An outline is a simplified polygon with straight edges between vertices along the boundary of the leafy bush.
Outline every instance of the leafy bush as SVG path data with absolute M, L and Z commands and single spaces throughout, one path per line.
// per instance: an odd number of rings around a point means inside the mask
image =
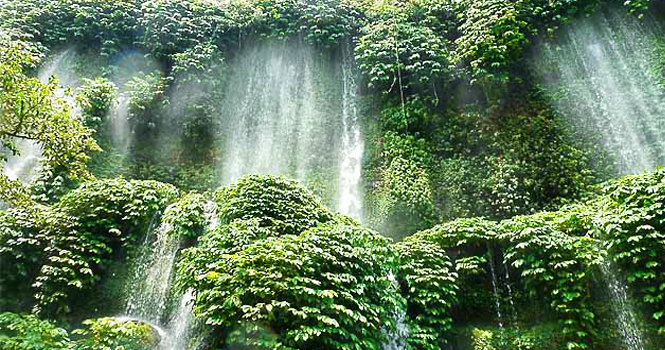
M 386 238 L 357 227 L 332 223 L 316 227 L 296 237 L 291 235 L 260 240 L 233 254 L 221 248 L 196 248 L 185 252 L 178 267 L 184 288 L 194 288 L 196 295 L 194 313 L 209 325 L 220 327 L 227 336 L 222 342 L 231 346 L 260 346 L 269 348 L 302 349 L 307 348 L 362 349 L 381 349 L 384 338 L 384 327 L 391 324 L 391 317 L 398 302 L 394 286 L 387 278 L 391 251 Z M 192 266 L 193 258 L 198 258 L 197 266 Z M 205 280 L 203 289 L 201 280 Z
M 57 327 L 50 322 L 38 319 L 35 315 L 24 315 L 5 312 L 0 315 L 0 348 L 7 350 L 62 350 L 69 349 L 71 345 L 66 330 Z
M 432 350 L 441 349 L 448 341 L 447 337 L 452 327 L 451 307 L 456 303 L 458 287 L 457 282 L 457 274 L 453 265 L 446 252 L 439 246 L 433 243 L 414 239 L 401 242 L 395 247 L 400 264 L 398 271 L 398 280 L 403 281 L 402 291 L 407 301 L 407 314 L 410 327 L 408 341 L 412 349 L 427 349 Z
M 129 96 L 129 120 L 136 134 L 145 136 L 150 134 L 150 130 L 154 129 L 163 122 L 155 115 L 159 107 L 169 103 L 165 96 L 165 81 L 159 74 L 153 73 L 135 76 L 125 85 Z
M 83 85 L 77 89 L 77 93 L 76 100 L 81 108 L 85 126 L 95 130 L 99 133 L 105 119 L 115 99 L 117 92 L 117 87 L 111 82 L 101 77 L 93 80 L 83 78 Z
M 82 337 L 76 341 L 75 349 L 80 350 L 115 350 L 119 349 L 130 350 L 150 350 L 154 349 L 161 339 L 155 330 L 149 325 L 140 321 L 126 320 L 121 320 L 113 318 L 100 318 L 98 319 L 86 320 L 82 323 L 88 328 L 75 330 L 71 333 Z
M 218 205 L 218 211 L 222 224 L 228 224 L 235 221 L 257 219 L 260 227 L 272 230 L 278 235 L 297 235 L 321 223 L 334 220 L 334 214 L 322 206 L 320 199 L 316 197 L 308 190 L 293 181 L 280 176 L 264 175 L 247 175 L 228 187 L 221 188 L 214 194 Z
M 4 111 L 0 124 L 0 142 L 14 154 L 19 154 L 15 144 L 16 139 L 26 139 L 37 143 L 41 148 L 42 162 L 55 169 L 64 169 L 73 180 L 89 177 L 85 164 L 89 158 L 89 153 L 100 149 L 91 136 L 91 131 L 84 126 L 79 119 L 71 116 L 69 107 L 63 99 L 57 98 L 55 93 L 59 86 L 56 77 L 51 77 L 48 83 L 42 83 L 36 78 L 29 75 L 28 69 L 37 66 L 40 58 L 35 50 L 21 41 L 6 42 L 0 39 L 0 88 L 3 92 L 0 96 L 0 110 Z M 4 196 L 4 200 L 20 204 L 26 196 L 15 196 L 23 190 L 18 181 L 11 181 L 3 174 L 0 178 L 0 195 Z
M 37 206 L 28 210 L 13 209 L 2 216 L 2 234 L 0 238 L 3 248 L 0 252 L 0 259 L 10 266 L 16 266 L 16 270 L 8 271 L 1 280 L 3 289 L 13 289 L 11 281 L 18 282 L 18 291 L 25 290 L 25 283 L 31 283 L 35 291 L 36 310 L 52 315 L 68 314 L 76 303 L 77 297 L 90 288 L 103 276 L 106 263 L 121 251 L 134 248 L 134 244 L 146 231 L 153 215 L 178 195 L 177 190 L 171 186 L 151 181 L 128 181 L 117 179 L 85 183 L 78 189 L 68 194 L 52 207 Z
M 446 249 L 455 253 L 457 270 L 464 291 L 471 275 L 484 273 L 484 281 L 494 278 L 486 273 L 492 247 L 500 248 L 503 253 L 500 262 L 507 269 L 506 276 L 520 275 L 518 290 L 523 290 L 525 300 L 515 301 L 521 303 L 536 302 L 545 298 L 551 311 L 556 313 L 568 348 L 587 348 L 593 343 L 596 332 L 596 311 L 592 302 L 593 281 L 601 273 L 599 267 L 606 255 L 622 270 L 617 276 L 625 275 L 627 284 L 651 314 L 653 322 L 663 331 L 664 277 L 658 257 L 665 253 L 661 232 L 665 194 L 665 169 L 637 176 L 629 176 L 602 186 L 602 195 L 582 205 L 570 206 L 556 212 L 547 212 L 495 222 L 481 219 L 459 219 L 416 234 L 406 241 L 431 241 Z M 461 292 L 460 306 L 468 307 L 473 304 L 464 301 L 465 295 Z M 519 281 L 507 277 L 506 283 L 515 284 Z
M 204 230 L 207 223 L 206 211 L 208 206 L 212 203 L 202 194 L 192 192 L 184 196 L 174 203 L 167 207 L 162 218 L 162 222 L 171 226 L 171 234 L 188 237 L 195 237 L 201 234 Z
M 658 324 L 660 333 L 665 333 L 665 271 L 662 260 L 665 249 L 665 237 L 663 233 L 665 229 L 664 207 L 665 203 L 665 169 L 660 168 L 655 171 L 641 175 L 629 176 L 614 182 L 603 188 L 603 193 L 609 198 L 598 208 L 599 216 L 594 223 L 594 235 L 607 241 L 608 254 L 625 275 L 628 283 L 647 307 L 653 320 Z
M 429 227 L 434 224 L 437 218 L 434 205 L 429 172 L 432 157 L 426 140 L 409 135 L 393 132 L 387 132 L 383 137 L 381 164 L 378 169 L 379 181 L 378 185 L 374 192 L 373 204 L 375 211 L 372 218 L 372 224 L 385 232 L 398 237 Z

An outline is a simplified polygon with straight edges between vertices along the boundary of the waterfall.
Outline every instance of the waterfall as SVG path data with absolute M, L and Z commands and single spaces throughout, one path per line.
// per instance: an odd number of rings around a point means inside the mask
M 186 348 L 181 345 L 186 344 L 191 320 L 191 308 L 190 304 L 191 298 L 186 295 L 180 298 L 178 307 L 167 327 L 162 327 L 162 321 L 166 315 L 169 300 L 170 284 L 173 268 L 181 239 L 172 230 L 170 224 L 162 223 L 156 230 L 156 242 L 150 243 L 150 233 L 146 238 L 143 249 L 144 254 L 140 255 L 134 270 L 134 274 L 126 303 L 124 315 L 117 319 L 126 319 L 137 320 L 148 323 L 160 332 L 161 340 L 159 344 L 159 350 L 181 350 Z
M 188 290 L 184 295 L 179 298 L 178 303 L 178 307 L 168 325 L 168 334 L 159 345 L 162 350 L 182 350 L 187 348 L 189 338 L 191 335 L 191 329 L 193 321 L 192 313 L 193 305 L 193 294 L 192 290 Z
M 344 48 L 342 70 L 343 75 L 342 124 L 342 140 L 340 153 L 339 180 L 339 187 L 338 211 L 362 221 L 362 200 L 360 192 L 362 158 L 364 147 L 358 119 L 357 100 L 357 92 L 356 75 L 354 70 L 355 66 L 352 53 L 350 51 L 349 45 L 345 45 Z
M 189 290 L 177 299 L 177 306 L 169 315 L 167 313 L 170 300 L 174 265 L 182 240 L 169 224 L 162 222 L 155 230 L 157 214 L 152 222 L 136 264 L 133 277 L 129 283 L 130 290 L 125 304 L 124 315 L 117 319 L 130 319 L 145 322 L 160 330 L 161 341 L 159 345 L 159 350 L 182 350 L 187 348 L 194 321 L 192 312 L 194 296 L 193 291 Z M 213 230 L 219 223 L 219 218 L 215 215 L 216 209 L 216 204 L 210 200 L 204 207 L 205 231 Z M 154 232 L 156 236 L 156 242 L 150 242 Z
M 512 326 L 514 327 L 519 335 L 519 327 L 517 323 L 517 310 L 515 306 L 513 295 L 512 287 L 510 283 L 510 275 L 507 264 L 503 264 L 505 275 L 505 283 L 508 294 L 508 299 L 510 306 Z
M 348 48 L 343 48 L 341 65 L 331 52 L 319 52 L 308 44 L 292 42 L 271 42 L 249 43 L 229 65 L 228 88 L 221 106 L 220 119 L 224 132 L 221 139 L 223 153 L 220 164 L 222 184 L 229 184 L 244 175 L 252 173 L 279 174 L 289 176 L 315 188 L 323 189 L 324 200 L 338 205 L 339 211 L 358 219 L 362 218 L 360 186 L 363 143 L 356 100 L 357 88 L 353 56 Z
M 490 269 L 491 275 L 491 281 L 493 290 L 494 298 L 496 309 L 498 324 L 501 331 L 505 330 L 504 329 L 503 321 L 503 317 L 501 309 L 501 297 L 498 286 L 498 280 L 490 247 L 488 242 L 487 248 L 488 252 Z
M 534 70 L 539 74 L 545 88 L 551 95 L 555 109 L 576 127 L 582 139 L 590 141 L 610 154 L 614 168 L 620 174 L 638 173 L 665 164 L 665 121 L 662 117 L 665 113 L 665 98 L 656 73 L 650 65 L 653 59 L 656 38 L 662 31 L 658 29 L 654 21 L 647 17 L 640 19 L 617 12 L 606 11 L 589 18 L 573 21 L 559 36 L 561 41 L 545 43 L 539 47 L 540 52 L 536 54 Z
M 637 325 L 636 317 L 634 308 L 628 296 L 627 286 L 618 279 L 616 270 L 612 266 L 609 260 L 603 259 L 600 265 L 600 269 L 608 289 L 611 304 L 611 308 L 615 317 L 616 328 L 620 331 L 622 338 L 627 350 L 643 350 L 645 349 L 643 336 Z
M 19 152 L 19 156 L 9 156 L 4 168 L 5 175 L 11 180 L 18 180 L 25 184 L 28 184 L 32 182 L 37 174 L 37 172 L 41 158 L 41 149 L 38 143 L 31 140 L 21 139 L 16 139 L 15 144 Z
M 407 339 L 409 335 L 409 330 L 407 320 L 406 321 L 407 316 L 406 309 L 402 307 L 398 309 L 394 319 L 396 326 L 396 331 L 393 333 L 388 333 L 389 342 L 383 345 L 383 350 L 405 350 L 408 348 L 407 343 Z M 400 288 L 397 279 L 391 270 L 388 275 L 388 278 L 394 286 L 396 292 L 399 293 Z
M 222 107 L 226 134 L 222 179 L 225 184 L 233 182 L 243 175 L 251 173 L 265 173 L 291 175 L 302 181 L 321 163 L 326 164 L 330 157 L 329 132 L 334 133 L 335 128 L 329 128 L 325 125 L 337 119 L 326 113 L 327 99 L 318 93 L 325 85 L 316 79 L 332 80 L 328 67 L 329 63 L 317 56 L 311 48 L 303 44 L 267 43 L 249 48 L 242 53 L 239 60 L 232 64 L 227 98 Z
M 111 136 L 111 140 L 114 146 L 120 153 L 123 157 L 127 156 L 129 147 L 130 145 L 131 137 L 128 120 L 129 110 L 129 97 L 125 94 L 120 94 L 117 100 L 109 114 L 109 127 Z
M 132 290 L 126 302 L 125 314 L 129 316 L 155 324 L 159 324 L 166 310 L 169 293 L 169 284 L 175 260 L 180 244 L 180 237 L 172 233 L 171 226 L 163 222 L 156 231 L 156 240 L 153 244 L 146 240 L 147 245 L 152 245 L 152 249 L 145 249 L 148 253 L 139 257 L 132 283 Z

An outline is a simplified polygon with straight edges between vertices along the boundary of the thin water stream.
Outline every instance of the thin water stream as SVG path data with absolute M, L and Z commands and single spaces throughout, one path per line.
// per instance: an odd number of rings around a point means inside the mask
M 343 80 L 342 119 L 342 143 L 340 151 L 340 162 L 338 211 L 362 221 L 362 199 L 360 186 L 361 182 L 362 160 L 364 146 L 358 118 L 357 95 L 357 88 L 355 66 L 349 45 L 345 45 L 343 52 L 342 74 Z
M 645 350 L 643 335 L 638 326 L 635 310 L 634 306 L 629 298 L 627 286 L 617 278 L 618 273 L 607 259 L 603 259 L 600 267 L 603 277 L 608 288 L 612 312 L 613 310 L 616 328 L 621 333 L 622 339 L 627 350 Z
M 499 283 L 497 275 L 495 269 L 493 258 L 493 256 L 491 252 L 491 248 L 488 243 L 487 247 L 489 264 L 491 275 L 491 280 L 493 291 L 496 310 L 497 318 L 498 325 L 500 330 L 503 331 L 504 329 L 501 301 L 501 296 L 498 285 Z
M 409 335 L 409 329 L 407 321 L 407 314 L 405 308 L 400 308 L 397 312 L 394 318 L 396 329 L 395 333 L 387 334 L 389 342 L 383 345 L 383 350 L 405 350 L 408 348 L 407 339 Z M 390 271 L 388 278 L 396 289 L 398 293 L 400 289 L 399 284 L 393 272 Z

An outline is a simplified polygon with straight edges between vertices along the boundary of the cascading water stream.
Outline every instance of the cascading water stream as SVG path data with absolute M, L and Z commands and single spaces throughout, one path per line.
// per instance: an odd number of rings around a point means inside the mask
M 310 171 L 317 167 L 316 161 L 329 155 L 325 154 L 328 132 L 325 125 L 328 116 L 320 111 L 325 110 L 326 102 L 316 91 L 322 88 L 315 78 L 323 74 L 316 66 L 316 56 L 312 49 L 304 45 L 270 43 L 249 48 L 242 55 L 242 59 L 233 64 L 232 75 L 228 86 L 232 87 L 227 93 L 227 99 L 223 105 L 223 120 L 226 125 L 225 155 L 222 166 L 223 171 L 222 178 L 224 184 L 231 183 L 243 175 L 253 173 L 283 174 L 297 177 L 301 181 L 306 179 Z
M 109 114 L 109 122 L 111 137 L 114 146 L 124 158 L 127 156 L 131 139 L 131 134 L 129 128 L 128 115 L 129 117 L 129 95 L 121 93 L 118 97 L 117 101 L 113 106 Z
M 171 226 L 163 222 L 156 231 L 156 240 L 152 245 L 150 252 L 140 257 L 136 267 L 132 290 L 126 302 L 125 314 L 129 316 L 155 324 L 159 324 L 166 311 L 170 279 L 176 255 L 180 245 L 180 237 L 171 233 Z
M 362 158 L 364 147 L 358 119 L 356 74 L 354 70 L 355 66 L 350 50 L 349 45 L 345 45 L 343 52 L 343 62 L 342 66 L 343 80 L 342 119 L 342 143 L 340 151 L 340 159 L 338 212 L 345 214 L 362 221 L 362 206 L 360 190 Z
M 512 287 L 510 283 L 510 274 L 507 266 L 504 264 L 505 279 L 505 283 L 508 294 L 508 300 L 510 305 L 511 319 L 512 325 L 518 333 L 519 335 L 519 327 L 517 323 L 517 309 L 515 306 L 513 295 Z
M 389 339 L 388 343 L 384 344 L 383 349 L 386 350 L 403 350 L 407 349 L 407 339 L 409 335 L 409 329 L 408 324 L 406 320 L 407 314 L 405 308 L 400 308 L 394 318 L 396 327 L 396 331 L 393 333 L 387 334 Z M 394 286 L 396 291 L 400 290 L 399 284 L 393 272 L 391 270 L 388 275 L 388 278 Z
M 192 314 L 193 302 L 193 294 L 191 290 L 188 290 L 178 301 L 178 307 L 168 325 L 168 335 L 164 337 L 160 344 L 160 348 L 163 350 L 179 350 L 186 349 L 188 341 L 191 335 L 191 331 L 193 320 Z
M 491 248 L 488 243 L 487 249 L 488 251 L 489 262 L 491 275 L 491 281 L 492 285 L 497 316 L 498 325 L 501 331 L 505 330 L 504 329 L 502 310 L 501 303 L 501 296 L 499 292 L 498 284 L 498 280 L 494 265 L 493 256 L 491 252 Z
M 600 265 L 600 269 L 606 284 L 607 284 L 613 313 L 614 313 L 616 326 L 622 335 L 622 339 L 627 350 L 643 350 L 645 349 L 643 336 L 637 325 L 637 320 L 634 308 L 628 296 L 627 286 L 619 281 L 617 277 L 617 271 L 613 268 L 611 264 L 607 259 L 603 259 Z
M 192 328 L 194 323 L 193 310 L 194 295 L 192 290 L 190 289 L 178 299 L 178 307 L 172 315 L 167 328 L 169 335 L 160 344 L 161 350 L 179 350 L 186 349 L 190 338 L 192 335 Z M 216 204 L 212 201 L 208 201 L 204 208 L 204 214 L 206 225 L 206 231 L 214 230 L 220 222 L 219 218 L 216 214 Z
M 193 292 L 189 290 L 177 300 L 177 306 L 171 315 L 167 315 L 173 270 L 177 254 L 181 246 L 182 238 L 173 232 L 172 227 L 166 223 L 162 223 L 155 229 L 154 217 L 150 231 L 144 243 L 144 253 L 138 259 L 131 285 L 131 290 L 126 301 L 124 316 L 118 318 L 136 320 L 148 323 L 160 332 L 161 339 L 159 350 L 181 350 L 186 349 L 194 321 L 192 313 L 193 303 Z M 204 215 L 206 223 L 206 231 L 213 229 L 218 225 L 219 221 L 215 214 L 216 206 L 214 202 L 207 202 L 204 208 Z M 153 244 L 150 240 L 153 231 L 156 236 L 156 240 Z M 169 316 L 167 323 L 162 321 Z
M 665 113 L 665 96 L 661 81 L 650 63 L 654 61 L 655 40 L 662 31 L 650 18 L 639 19 L 620 13 L 608 11 L 598 13 L 592 17 L 571 22 L 562 33 L 560 42 L 541 44 L 533 70 L 539 73 L 545 88 L 552 96 L 554 106 L 578 131 L 586 139 L 596 143 L 610 155 L 617 172 L 621 174 L 638 173 L 665 164 L 665 121 L 662 117 Z

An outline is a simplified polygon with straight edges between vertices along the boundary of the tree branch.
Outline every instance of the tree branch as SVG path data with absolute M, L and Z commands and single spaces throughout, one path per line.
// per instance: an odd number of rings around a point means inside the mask
M 16 133 L 4 131 L 0 131 L 0 135 L 24 139 L 36 141 L 38 141 L 38 138 L 26 135 L 24 135 Z

